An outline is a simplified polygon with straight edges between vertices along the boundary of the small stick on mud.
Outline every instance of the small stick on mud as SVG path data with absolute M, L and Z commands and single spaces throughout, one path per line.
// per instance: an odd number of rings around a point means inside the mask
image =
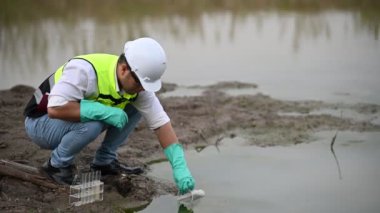
M 15 162 L 5 160 L 1 159 L 3 160 L 0 160 L 0 164 L 1 162 L 2 164 L 10 166 L 14 168 L 22 171 L 25 172 L 32 174 L 35 174 L 39 172 L 37 168 L 23 164 L 21 163 L 25 163 L 27 162 L 23 162 L 19 163 L 21 162 L 13 161 Z
M 46 187 L 52 189 L 56 189 L 60 187 L 56 184 L 50 181 L 45 177 L 40 174 L 38 169 L 27 165 L 20 164 L 15 162 L 0 159 L 0 176 L 7 176 L 23 180 L 23 181 L 27 181 L 37 185 Z
M 218 147 L 220 143 L 220 142 L 224 137 L 225 136 L 220 136 L 220 138 L 219 136 L 215 142 L 215 147 L 216 147 L 218 152 L 220 152 L 219 147 Z
M 342 175 L 340 165 L 336 155 L 333 147 L 335 143 L 338 131 L 337 130 L 333 138 L 332 139 L 330 146 L 331 151 L 333 155 L 337 165 L 339 174 L 339 178 L 340 180 L 342 179 Z

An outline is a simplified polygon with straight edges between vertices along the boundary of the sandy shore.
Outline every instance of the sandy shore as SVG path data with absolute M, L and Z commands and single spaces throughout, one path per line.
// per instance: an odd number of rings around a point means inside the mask
M 224 89 L 253 88 L 257 85 L 234 82 L 226 82 L 201 88 L 205 91 L 201 95 L 185 97 L 160 97 L 164 107 L 170 116 L 174 127 L 180 140 L 187 149 L 191 149 L 215 144 L 215 138 L 222 140 L 227 137 L 234 137 L 244 131 L 244 135 L 250 135 L 247 139 L 252 145 L 267 146 L 296 144 L 311 141 L 310 135 L 314 132 L 325 130 L 380 131 L 380 127 L 369 120 L 357 120 L 344 116 L 310 113 L 323 109 L 350 111 L 378 118 L 380 111 L 380 106 L 371 104 L 353 104 L 325 103 L 317 101 L 280 101 L 261 94 L 251 95 L 237 95 L 231 96 L 224 93 Z M 177 192 L 172 182 L 167 182 L 145 175 L 120 177 L 118 181 L 112 180 L 106 181 L 104 201 L 86 205 L 85 209 L 68 206 L 68 191 L 63 187 L 57 190 L 53 190 L 38 186 L 31 183 L 0 175 L 0 212 L 55 212 L 59 211 L 70 212 L 113 212 L 134 207 L 147 205 L 156 196 Z M 9 160 L 25 162 L 38 168 L 49 156 L 49 151 L 40 149 L 27 138 L 24 128 L 23 108 L 35 89 L 20 85 L 7 90 L 0 91 L 0 158 Z M 165 159 L 161 149 L 153 133 L 145 127 L 145 122 L 141 122 L 129 139 L 128 143 L 119 150 L 119 159 L 132 165 L 144 166 L 148 171 L 150 163 Z M 101 136 L 89 146 L 83 150 L 76 160 L 77 168 L 82 171 L 87 171 L 95 150 L 101 140 Z M 165 84 L 161 94 L 175 89 L 177 85 Z

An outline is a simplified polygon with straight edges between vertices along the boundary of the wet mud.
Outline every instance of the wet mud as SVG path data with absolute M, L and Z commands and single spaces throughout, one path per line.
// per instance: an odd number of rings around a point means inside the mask
M 175 90 L 177 86 L 173 84 L 165 84 L 159 96 L 163 105 L 170 117 L 179 139 L 186 149 L 196 149 L 201 151 L 203 147 L 213 145 L 217 146 L 224 138 L 244 135 L 251 145 L 262 146 L 269 146 L 286 145 L 310 142 L 312 133 L 323 130 L 380 131 L 380 126 L 373 120 L 379 120 L 380 105 L 360 103 L 356 104 L 328 103 L 317 101 L 289 101 L 277 100 L 263 94 L 245 95 L 229 95 L 223 90 L 232 89 L 257 88 L 257 85 L 234 82 L 223 82 L 218 84 L 205 87 L 193 87 L 204 90 L 202 94 L 194 96 L 168 97 L 161 94 Z M 62 187 L 54 190 L 35 185 L 27 181 L 23 181 L 5 176 L 0 176 L 0 212 L 100 212 L 121 212 L 127 209 L 136 208 L 143 208 L 151 202 L 153 198 L 166 194 L 177 194 L 176 189 L 173 183 L 150 176 L 146 174 L 140 175 L 131 175 L 113 178 L 105 180 L 104 201 L 77 207 L 68 206 L 68 188 Z M 50 151 L 42 150 L 32 143 L 25 133 L 24 126 L 23 108 L 35 89 L 20 85 L 7 90 L 0 91 L 0 159 L 26 162 L 30 165 L 38 167 L 49 157 Z M 118 150 L 119 160 L 133 166 L 142 166 L 148 171 L 151 163 L 165 160 L 162 150 L 153 132 L 146 127 L 143 120 L 130 136 L 127 143 Z M 101 141 L 102 135 L 92 143 L 81 152 L 76 159 L 77 170 L 84 171 L 88 170 L 94 153 Z M 370 118 L 365 120 L 339 115 L 311 113 L 323 109 L 329 109 L 342 112 L 351 111 L 362 114 Z

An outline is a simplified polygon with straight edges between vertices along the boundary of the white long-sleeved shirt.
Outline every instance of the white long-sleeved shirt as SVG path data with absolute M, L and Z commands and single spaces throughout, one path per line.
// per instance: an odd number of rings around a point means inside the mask
M 71 101 L 81 100 L 81 99 L 93 97 L 98 95 L 97 82 L 95 71 L 90 63 L 84 60 L 78 59 L 73 59 L 67 63 L 62 73 L 61 79 L 55 84 L 50 93 L 48 101 L 48 107 L 54 107 L 61 106 Z M 150 129 L 155 129 L 165 124 L 170 121 L 169 117 L 163 108 L 155 93 L 146 91 L 141 91 L 136 100 L 131 104 L 140 112 L 147 123 Z M 118 86 L 116 81 L 117 91 L 118 92 L 122 93 Z M 115 66 L 115 76 L 116 74 L 116 64 Z

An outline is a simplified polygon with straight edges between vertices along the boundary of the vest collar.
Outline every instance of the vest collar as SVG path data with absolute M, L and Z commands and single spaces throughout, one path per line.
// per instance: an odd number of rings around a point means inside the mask
M 117 67 L 117 63 L 116 66 L 114 69 L 115 73 L 114 71 L 114 77 L 116 88 L 115 88 L 118 93 L 119 91 L 119 93 L 123 91 L 120 91 L 120 89 L 117 77 L 117 69 L 116 71 Z

